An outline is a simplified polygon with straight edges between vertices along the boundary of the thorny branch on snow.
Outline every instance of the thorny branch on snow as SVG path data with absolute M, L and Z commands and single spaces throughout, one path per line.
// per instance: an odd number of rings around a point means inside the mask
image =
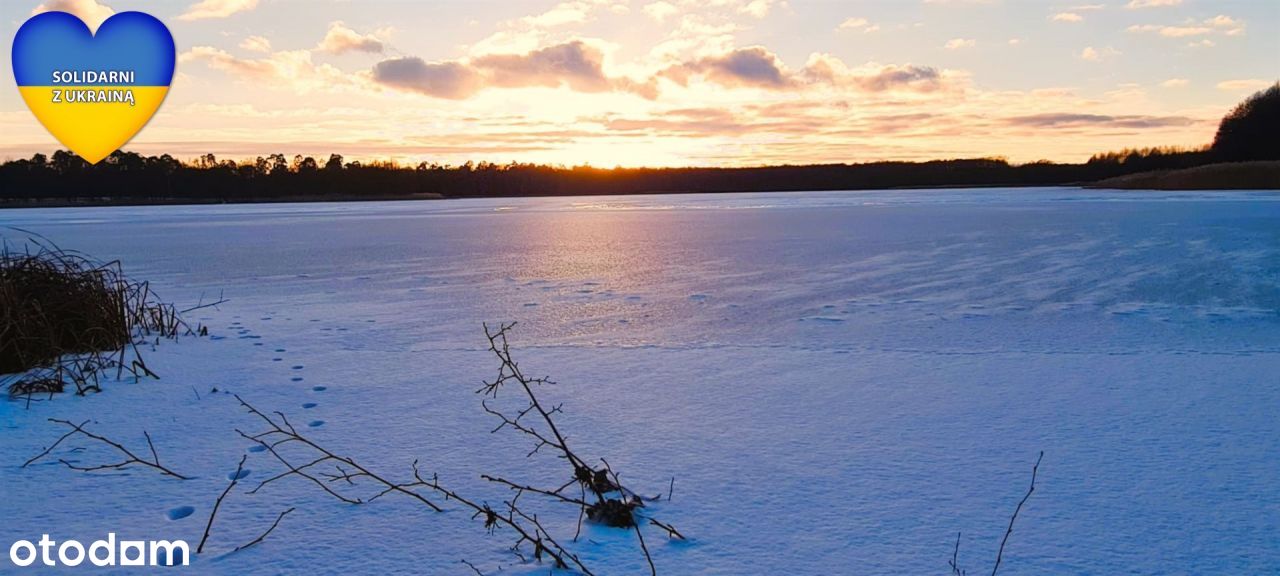
M 388 494 L 401 493 L 439 512 L 442 508 L 423 494 L 432 492 L 472 510 L 474 519 L 480 519 L 490 534 L 504 528 L 515 533 L 516 539 L 510 548 L 523 562 L 549 560 L 555 568 L 573 570 L 589 576 L 595 573 L 548 531 L 538 517 L 521 508 L 519 503 L 526 492 L 578 508 L 578 529 L 572 540 L 579 539 L 584 518 L 603 525 L 633 530 L 652 574 L 657 573 L 641 526 L 659 527 L 669 538 L 684 539 L 684 535 L 669 524 L 639 513 L 647 500 L 623 485 L 618 475 L 603 457 L 595 468 L 570 448 L 553 415 L 562 413 L 561 406 L 543 405 L 533 389 L 550 382 L 547 378 L 526 378 L 511 356 L 506 336 L 514 324 L 507 324 L 495 332 L 484 326 L 491 350 L 501 361 L 498 377 L 477 391 L 487 397 L 482 403 L 484 410 L 502 420 L 493 432 L 509 427 L 535 439 L 536 445 L 529 457 L 546 447 L 570 463 L 569 481 L 556 488 L 542 488 L 484 473 L 482 479 L 506 487 L 515 493 L 498 507 L 472 500 L 441 484 L 437 475 L 424 476 L 416 459 L 412 466 L 412 481 L 397 482 L 375 473 L 354 459 L 333 452 L 300 433 L 282 412 L 264 413 L 237 396 L 241 405 L 266 425 L 265 431 L 250 433 L 237 429 L 237 434 L 254 443 L 285 467 L 283 471 L 258 483 L 252 494 L 279 480 L 295 476 L 311 482 L 336 499 L 349 504 L 365 504 Z M 528 404 L 513 415 L 489 404 L 507 384 L 517 385 Z M 373 494 L 360 492 L 361 481 L 373 483 L 378 490 Z M 579 486 L 580 499 L 564 493 L 573 485 Z
M 473 518 L 483 518 L 485 527 L 491 534 L 502 526 L 511 529 L 518 537 L 511 549 L 522 558 L 526 558 L 523 551 L 525 544 L 532 548 L 530 553 L 535 561 L 550 560 L 556 568 L 576 570 L 589 576 L 594 573 L 573 554 L 552 537 L 534 515 L 527 514 L 518 507 L 519 493 L 497 510 L 486 503 L 477 503 L 440 484 L 436 475 L 429 480 L 422 476 L 417 460 L 413 464 L 413 481 L 400 483 L 389 480 L 371 471 L 352 458 L 337 455 L 298 432 L 283 413 L 275 412 L 273 418 L 236 396 L 244 408 L 267 424 L 267 431 L 251 434 L 237 430 L 240 435 L 260 446 L 287 469 L 259 483 L 250 493 L 255 493 L 269 484 L 291 476 L 305 478 L 342 502 L 353 504 L 365 504 L 392 493 L 399 493 L 413 498 L 437 512 L 444 509 L 421 494 L 418 489 L 430 490 L 474 510 Z M 347 491 L 356 489 L 361 479 L 373 482 L 381 490 L 368 497 L 349 495 Z M 301 464 L 283 453 L 289 444 L 311 453 Z M 325 464 L 333 466 L 333 472 L 322 471 Z
M 563 413 L 561 405 L 545 405 L 534 392 L 537 387 L 555 384 L 547 377 L 527 377 L 512 356 L 507 335 L 516 324 L 502 324 L 494 331 L 486 323 L 484 327 L 490 350 L 500 361 L 497 377 L 487 382 L 476 392 L 485 396 L 482 406 L 486 412 L 496 417 L 500 422 L 491 432 L 509 428 L 532 438 L 535 446 L 527 455 L 531 457 L 546 448 L 571 465 L 571 474 L 567 482 L 554 489 L 539 488 L 488 475 L 482 476 L 486 480 L 504 485 L 520 494 L 530 492 L 579 507 L 578 538 L 583 517 L 605 526 L 633 529 L 652 573 L 656 575 L 656 568 L 644 539 L 642 524 L 637 519 L 649 520 L 649 524 L 664 529 L 670 538 L 685 539 L 673 526 L 641 514 L 639 510 L 645 507 L 646 499 L 625 486 L 606 460 L 602 457 L 600 467 L 594 467 L 570 447 L 563 433 L 552 416 Z M 496 408 L 489 401 L 496 401 L 500 391 L 513 385 L 528 403 L 512 412 Z M 577 484 L 581 498 L 567 496 L 562 492 Z M 658 500 L 660 496 L 648 500 Z

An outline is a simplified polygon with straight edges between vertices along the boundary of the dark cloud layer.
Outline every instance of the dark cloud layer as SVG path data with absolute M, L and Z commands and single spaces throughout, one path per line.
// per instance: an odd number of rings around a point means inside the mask
M 483 81 L 477 72 L 466 65 L 456 62 L 429 63 L 417 57 L 405 57 L 381 61 L 375 65 L 373 71 L 373 80 L 390 87 L 416 92 L 435 97 L 450 99 L 464 99 L 472 95 L 482 87 Z
M 464 99 L 487 87 L 519 88 L 524 87 L 552 87 L 567 86 L 572 90 L 590 93 L 612 91 L 632 92 L 648 98 L 656 97 L 656 88 L 653 81 L 638 83 L 626 78 L 608 76 L 603 69 L 603 56 L 599 50 L 581 41 L 574 41 L 520 54 L 490 54 L 467 61 L 426 62 L 416 56 L 386 60 L 375 65 L 372 76 L 375 81 L 393 88 L 412 91 L 439 98 Z

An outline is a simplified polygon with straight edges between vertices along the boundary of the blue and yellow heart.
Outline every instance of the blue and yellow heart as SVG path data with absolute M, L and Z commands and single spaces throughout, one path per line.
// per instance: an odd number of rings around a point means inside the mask
M 173 77 L 176 52 L 172 35 L 162 22 L 147 14 L 139 12 L 121 12 L 106 20 L 94 34 L 78 17 L 62 12 L 48 12 L 33 17 L 24 23 L 15 37 L 12 52 L 13 71 L 22 96 L 39 121 L 65 146 L 91 163 L 97 163 L 125 144 L 145 126 L 166 97 Z

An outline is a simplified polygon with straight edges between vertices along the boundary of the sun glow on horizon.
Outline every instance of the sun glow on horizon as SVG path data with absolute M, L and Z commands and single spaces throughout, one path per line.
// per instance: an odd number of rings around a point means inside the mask
M 161 5 L 129 0 L 62 0 L 5 4 L 13 30 L 35 9 L 65 9 L 99 21 L 114 12 L 140 8 L 166 20 L 179 44 L 180 62 L 170 98 L 127 150 L 189 159 L 208 153 L 227 158 L 343 154 L 348 160 L 450 163 L 480 162 L 612 167 L 740 166 L 1002 157 L 1018 164 L 1040 160 L 1079 162 L 1098 152 L 1129 147 L 1166 146 L 1197 147 L 1211 141 L 1219 118 L 1244 96 L 1275 81 L 1275 54 L 1280 53 L 1280 15 L 1257 2 L 1194 2 L 1134 9 L 1112 2 L 1068 11 L 1037 3 L 956 3 L 908 2 L 855 6 L 797 1 L 693 1 L 551 0 L 487 5 L 482 14 L 467 3 L 336 2 L 301 6 L 298 2 L 240 3 L 234 11 L 183 3 Z M 58 147 L 15 98 L 0 103 L 0 157 L 17 158 Z

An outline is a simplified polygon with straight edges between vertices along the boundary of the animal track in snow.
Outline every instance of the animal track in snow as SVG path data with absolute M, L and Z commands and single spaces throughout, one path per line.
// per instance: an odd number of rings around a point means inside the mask
M 167 512 L 167 516 L 172 522 L 189 516 L 193 514 L 195 509 L 191 506 L 181 506 L 172 509 Z

